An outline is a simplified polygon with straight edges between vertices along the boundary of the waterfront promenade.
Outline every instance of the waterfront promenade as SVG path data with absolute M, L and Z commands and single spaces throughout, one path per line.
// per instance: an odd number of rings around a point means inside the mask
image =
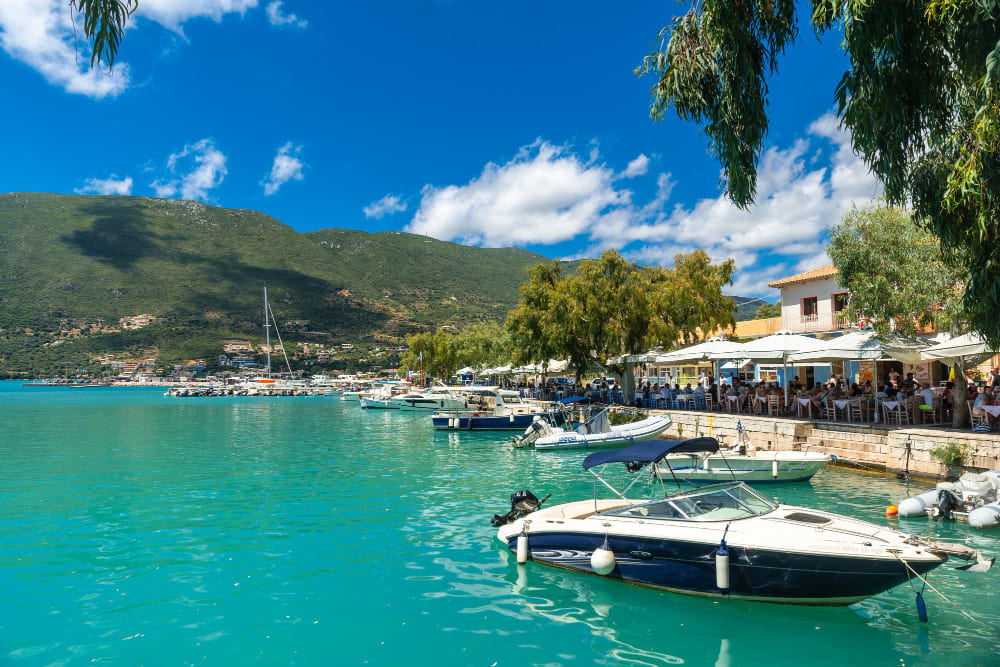
M 741 424 L 755 445 L 762 448 L 791 449 L 804 449 L 827 452 L 837 456 L 840 462 L 890 472 L 907 471 L 914 475 L 931 478 L 945 477 L 949 471 L 929 453 L 935 448 L 952 442 L 972 445 L 974 453 L 967 463 L 968 468 L 1000 469 L 1000 433 L 977 433 L 967 429 L 956 429 L 943 425 L 906 425 L 864 424 L 724 412 L 652 409 L 650 414 L 668 414 L 674 421 L 666 437 L 711 436 L 724 443 L 733 441 L 737 435 L 737 423 Z

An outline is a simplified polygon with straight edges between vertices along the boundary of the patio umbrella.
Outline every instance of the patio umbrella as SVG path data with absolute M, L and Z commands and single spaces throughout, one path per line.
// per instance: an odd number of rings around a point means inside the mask
M 922 358 L 926 360 L 933 360 L 952 361 L 977 357 L 981 358 L 991 356 L 995 351 L 990 349 L 989 345 L 976 333 L 968 333 L 927 348 L 923 351 Z
M 788 360 L 792 362 L 826 362 L 850 360 L 875 360 L 894 359 L 908 363 L 919 363 L 922 359 L 922 353 L 927 346 L 925 342 L 896 334 L 877 334 L 871 331 L 857 331 L 836 338 L 820 341 L 823 345 L 820 349 L 805 351 L 790 355 Z
M 878 392 L 877 371 L 877 360 L 894 359 L 908 363 L 916 363 L 922 360 L 921 352 L 926 348 L 926 343 L 897 334 L 877 334 L 871 331 L 857 331 L 832 339 L 822 341 L 826 346 L 822 349 L 803 352 L 791 355 L 788 361 L 797 362 L 813 362 L 817 363 L 852 360 L 869 360 L 873 361 L 875 387 Z M 875 422 L 879 422 L 878 406 L 876 398 Z
M 727 359 L 736 358 L 741 352 L 743 345 L 737 342 L 720 339 L 714 339 L 705 342 L 659 355 L 655 358 L 655 363 L 668 363 L 681 364 L 720 359 Z M 722 356 L 708 356 L 710 355 L 724 355 Z
M 731 353 L 710 353 L 708 358 L 721 359 L 727 359 L 736 357 L 760 362 L 781 363 L 783 368 L 784 399 L 787 405 L 788 391 L 787 365 L 790 355 L 801 352 L 815 351 L 823 348 L 824 342 L 814 338 L 785 332 L 779 332 L 772 335 L 750 341 L 740 346 L 735 355 Z

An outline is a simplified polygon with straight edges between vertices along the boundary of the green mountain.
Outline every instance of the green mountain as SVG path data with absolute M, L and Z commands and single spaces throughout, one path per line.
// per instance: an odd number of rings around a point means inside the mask
M 99 353 L 154 354 L 164 363 L 218 355 L 222 338 L 260 339 L 263 287 L 266 283 L 275 317 L 286 339 L 326 344 L 359 340 L 376 332 L 398 337 L 434 324 L 462 325 L 478 318 L 501 318 L 515 303 L 528 266 L 547 259 L 526 250 L 473 248 L 399 232 L 368 233 L 349 230 L 326 230 L 303 234 L 260 212 L 209 206 L 193 201 L 136 197 L 11 193 L 0 197 L 0 371 L 56 370 L 64 364 L 81 365 Z M 118 319 L 142 314 L 154 315 L 152 323 L 140 329 L 123 331 Z
M 301 233 L 258 211 L 219 208 L 192 201 L 144 197 L 88 196 L 34 193 L 0 194 L 0 373 L 50 374 L 92 364 L 99 355 L 110 353 L 121 359 L 155 356 L 161 364 L 216 356 L 222 352 L 221 339 L 261 340 L 263 286 L 267 286 L 273 313 L 286 342 L 313 343 L 319 348 L 376 340 L 396 340 L 414 331 L 445 324 L 459 327 L 480 319 L 501 319 L 515 304 L 528 267 L 548 259 L 524 249 L 471 247 L 401 232 L 370 233 L 342 228 Z M 142 328 L 125 328 L 132 316 L 152 315 Z M 739 307 L 755 312 L 758 302 L 734 296 Z M 577 261 L 565 264 L 573 272 Z

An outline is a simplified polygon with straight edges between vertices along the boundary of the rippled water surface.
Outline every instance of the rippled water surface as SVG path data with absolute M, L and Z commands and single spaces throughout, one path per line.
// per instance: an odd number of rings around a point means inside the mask
M 911 590 L 904 586 L 847 608 L 819 608 L 712 600 L 666 593 L 530 563 L 521 569 L 495 541 L 488 517 L 507 509 L 510 492 L 526 487 L 557 502 L 589 496 L 593 489 L 579 465 L 584 453 L 514 451 L 500 434 L 434 433 L 428 417 L 411 413 L 364 411 L 333 398 L 168 398 L 153 390 L 28 388 L 0 382 L 0 663 L 18 665 L 106 662 L 125 664 L 364 664 L 519 665 L 639 664 L 746 665 L 998 665 L 999 640 L 932 593 L 926 593 L 931 623 L 918 623 Z M 931 486 L 841 469 L 825 469 L 810 483 L 762 487 L 785 502 L 807 504 L 885 523 L 884 506 Z M 1000 627 L 1000 568 L 986 574 L 957 573 L 946 566 L 933 572 L 929 581 L 965 610 L 995 628 Z M 975 531 L 966 525 L 905 519 L 907 530 L 958 539 L 995 554 L 1000 533 Z

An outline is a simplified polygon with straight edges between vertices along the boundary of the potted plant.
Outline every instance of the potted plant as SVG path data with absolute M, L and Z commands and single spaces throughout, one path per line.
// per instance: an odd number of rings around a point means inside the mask
M 965 443 L 948 442 L 947 444 L 937 447 L 931 449 L 930 452 L 932 456 L 940 461 L 947 469 L 947 475 L 949 479 L 958 478 L 963 471 L 963 467 L 968 459 L 974 452 L 973 444 Z

